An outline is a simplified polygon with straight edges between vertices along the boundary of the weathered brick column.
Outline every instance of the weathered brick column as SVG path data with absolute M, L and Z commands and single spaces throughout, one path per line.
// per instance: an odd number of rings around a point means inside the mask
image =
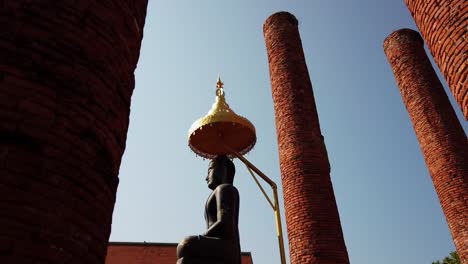
M 7 0 L 0 3 L 0 244 L 0 263 L 73 263 L 104 264 L 118 180 L 118 172 L 125 145 L 129 116 L 130 99 L 134 85 L 134 72 L 138 58 L 146 12 L 147 0 L 96 1 L 86 0 L 69 1 L 39 0 L 33 1 Z
M 403 29 L 394 32 L 388 36 L 384 42 L 384 50 L 392 67 L 405 105 L 411 119 L 427 165 L 458 252 L 463 264 L 468 262 L 468 143 L 467 138 L 445 93 L 441 84 L 424 51 L 422 39 L 418 33 L 409 29 Z
M 276 121 L 277 134 L 287 228 L 288 232 L 291 264 L 315 263 L 326 264 L 349 263 L 347 251 L 344 241 L 339 217 L 330 177 L 330 167 L 320 127 L 311 84 L 304 56 L 298 28 L 298 22 L 294 16 L 286 12 L 279 12 L 269 17 L 263 27 L 268 55 Z
M 455 98 L 462 110 L 466 119 L 468 120 L 468 86 L 467 82 L 468 74 L 468 33 L 467 29 L 468 25 L 468 1 L 464 0 L 448 0 L 442 1 L 420 0 L 405 0 L 406 4 L 412 15 L 441 72 L 447 81 L 449 87 Z

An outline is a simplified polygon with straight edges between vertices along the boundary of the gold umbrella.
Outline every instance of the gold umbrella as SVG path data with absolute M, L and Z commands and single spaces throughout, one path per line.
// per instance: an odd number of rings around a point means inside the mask
M 218 76 L 215 102 L 209 112 L 203 117 L 195 121 L 190 128 L 188 134 L 188 140 L 190 148 L 197 154 L 202 157 L 211 159 L 219 155 L 226 155 L 231 158 L 235 156 L 224 146 L 226 145 L 243 155 L 250 151 L 256 143 L 256 137 L 255 128 L 250 121 L 232 111 L 226 102 L 223 83 Z

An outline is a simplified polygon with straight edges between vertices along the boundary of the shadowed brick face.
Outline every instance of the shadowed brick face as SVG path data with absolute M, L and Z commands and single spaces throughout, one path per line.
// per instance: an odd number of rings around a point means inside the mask
M 298 22 L 294 16 L 284 11 L 273 15 L 267 19 L 263 27 L 268 55 L 276 121 L 277 135 L 287 227 L 289 240 L 290 258 L 292 264 L 312 264 L 316 263 L 325 264 L 349 263 L 346 247 L 344 241 L 338 212 L 331 182 L 329 162 L 320 129 L 318 117 L 312 90 L 298 29 Z
M 21 0 L 7 0 L 0 3 L 0 232 L 0 263 L 71 263 L 102 264 L 105 260 L 117 185 L 120 162 L 125 146 L 131 94 L 134 87 L 134 71 L 138 59 L 147 2 L 143 0 L 62 1 L 48 0 L 25 1 Z
M 468 72 L 468 21 L 468 0 L 446 0 L 442 1 L 424 0 L 405 0 L 408 7 L 416 23 L 440 70 L 447 81 L 449 87 L 461 108 L 467 121 L 468 119 L 468 88 L 467 84 Z
M 392 68 L 404 102 L 410 117 L 431 176 L 459 255 L 463 263 L 468 263 L 468 143 L 467 138 L 452 108 L 440 82 L 425 53 L 423 46 L 423 40 L 417 32 L 407 29 L 403 29 L 390 34 L 384 42 L 384 49 Z

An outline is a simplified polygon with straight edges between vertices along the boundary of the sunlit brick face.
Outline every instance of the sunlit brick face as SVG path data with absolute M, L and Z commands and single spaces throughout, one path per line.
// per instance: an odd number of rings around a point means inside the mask
M 463 264 L 468 262 L 468 141 L 445 92 L 424 50 L 422 37 L 418 33 L 409 29 L 404 29 L 393 32 L 384 40 L 384 49 L 394 73 L 402 98 L 410 117 L 426 163 L 430 173 L 456 247 Z
M 344 240 L 330 176 L 330 167 L 320 127 L 311 84 L 303 52 L 300 36 L 298 30 L 298 21 L 292 14 L 281 12 L 268 17 L 263 27 L 268 56 L 272 92 L 274 104 L 282 183 L 291 262 L 293 264 L 315 263 L 326 264 L 349 263 L 348 256 Z
M 466 120 L 468 120 L 468 86 L 467 82 L 468 76 L 468 33 L 467 29 L 468 5 L 468 1 L 464 0 L 449 0 L 441 1 L 419 0 L 404 0 L 414 19 L 441 72 L 445 78 L 452 93 L 463 112 Z

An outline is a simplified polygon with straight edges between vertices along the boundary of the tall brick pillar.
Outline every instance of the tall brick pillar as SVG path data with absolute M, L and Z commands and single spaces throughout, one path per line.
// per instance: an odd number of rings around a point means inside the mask
M 467 29 L 468 25 L 468 1 L 464 0 L 447 0 L 443 1 L 419 0 L 404 0 L 414 19 L 441 72 L 447 81 L 448 85 L 456 100 L 460 106 L 466 119 L 468 120 L 468 87 L 467 83 L 468 73 L 468 33 Z
M 130 98 L 134 87 L 134 72 L 138 58 L 146 12 L 147 0 L 108 0 L 96 1 L 86 0 L 66 1 L 44 0 L 31 1 L 17 0 L 8 0 L 0 2 L 0 242 L 0 263 L 51 263 L 73 263 L 104 264 L 110 230 L 121 158 L 124 150 L 129 117 Z
M 269 17 L 263 27 L 268 55 L 275 113 L 283 191 L 291 261 L 292 264 L 316 263 L 325 264 L 349 263 L 348 257 L 330 177 L 330 167 L 320 127 L 311 84 L 304 56 L 298 28 L 298 21 L 293 15 L 286 12 L 279 12 Z
M 468 262 L 468 143 L 467 138 L 445 93 L 441 84 L 424 51 L 422 39 L 418 33 L 409 29 L 401 29 L 390 34 L 384 41 L 384 50 L 393 69 L 400 92 L 409 114 L 427 165 L 458 252 L 463 264 Z

